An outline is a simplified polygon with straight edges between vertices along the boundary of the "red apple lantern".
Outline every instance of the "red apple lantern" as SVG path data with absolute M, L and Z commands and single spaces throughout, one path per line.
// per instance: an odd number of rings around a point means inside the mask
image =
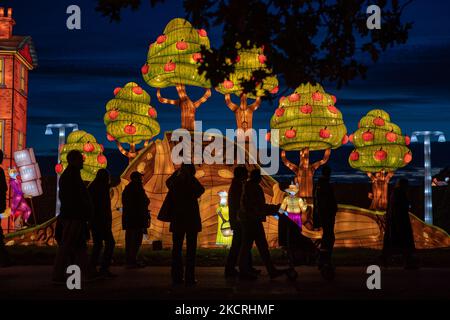
M 198 29 L 197 31 L 200 37 L 207 37 L 207 33 L 206 30 L 202 29 Z
M 377 151 L 374 153 L 374 157 L 376 161 L 382 161 L 386 160 L 387 156 L 387 152 L 385 151 L 381 148 L 381 149 Z
M 261 54 L 258 56 L 258 59 L 261 64 L 264 64 L 265 63 L 267 59 L 265 55 Z
M 280 107 L 276 109 L 275 114 L 278 117 L 282 117 L 284 115 L 285 111 L 285 109 L 281 107 Z
M 413 153 L 409 152 L 404 155 L 404 159 L 403 159 L 405 164 L 409 164 L 412 161 L 413 157 L 412 159 L 412 154 Z
M 322 94 L 318 91 L 316 91 L 316 92 L 312 94 L 312 99 L 315 101 L 319 102 L 323 100 L 323 94 Z
M 57 174 L 61 174 L 62 173 L 64 169 L 62 164 L 60 163 L 59 163 L 55 165 L 55 171 Z
M 385 134 L 387 141 L 391 142 L 395 142 L 397 139 L 397 134 L 392 131 L 387 133 L 386 132 L 386 136 Z
M 116 87 L 113 92 L 114 95 L 118 95 L 116 94 L 122 89 L 120 87 Z
M 307 103 L 307 104 L 302 106 L 300 109 L 300 111 L 304 114 L 310 114 L 314 111 L 313 110 L 312 106 Z
M 107 163 L 107 159 L 106 158 L 103 154 L 99 154 L 97 157 L 97 162 L 102 165 Z
M 234 83 L 230 80 L 225 80 L 223 83 L 223 87 L 226 89 L 232 89 L 234 87 Z
M 374 134 L 369 130 L 365 132 L 362 135 L 362 137 L 365 142 L 369 142 L 374 140 Z
M 156 118 L 157 114 L 156 109 L 152 107 L 150 107 L 148 111 L 148 115 L 153 118 Z
M 354 143 L 354 134 L 351 134 L 349 137 L 349 141 L 352 143 Z
M 348 143 L 349 142 L 349 138 L 348 135 L 344 135 L 343 139 L 342 140 L 342 145 L 344 145 Z
M 337 98 L 333 95 L 331 95 L 331 98 L 334 104 L 336 104 L 337 100 Z
M 133 135 L 136 133 L 136 128 L 132 123 L 127 125 L 126 125 L 124 129 L 124 131 L 126 134 Z
M 108 114 L 109 119 L 111 120 L 115 120 L 117 119 L 119 115 L 119 111 L 116 109 L 112 109 L 114 110 L 111 110 Z
M 156 42 L 158 43 L 156 44 L 161 44 L 165 42 L 167 38 L 167 36 L 165 35 L 162 35 L 158 36 Z
M 338 114 L 338 110 L 334 105 L 330 105 L 327 107 L 330 112 L 334 114 Z
M 89 142 L 88 142 L 84 144 L 83 148 L 84 152 L 90 153 L 90 152 L 94 151 L 95 148 L 93 144 Z
M 144 64 L 141 68 L 141 72 L 144 76 L 145 75 L 147 74 L 149 70 L 149 66 L 148 64 Z
M 327 139 L 331 137 L 331 133 L 330 130 L 326 129 L 328 128 L 326 127 L 322 129 L 321 129 L 319 133 L 320 137 L 324 139 Z
M 199 62 L 203 61 L 202 60 L 202 56 L 201 53 L 197 53 L 199 52 L 195 53 L 192 56 L 193 60 L 198 63 Z
M 237 55 L 235 61 L 235 63 L 239 63 L 241 59 L 240 55 Z
M 291 102 L 296 102 L 300 100 L 300 95 L 296 93 L 294 93 L 292 94 L 288 97 L 288 100 Z
M 265 136 L 265 140 L 268 142 L 272 141 L 271 140 L 271 132 L 268 132 Z
M 138 94 L 136 95 L 141 95 L 143 93 L 143 89 L 141 87 L 137 86 L 138 87 L 133 87 L 132 89 L 133 93 Z
M 373 120 L 374 125 L 379 126 L 384 126 L 385 124 L 384 118 L 383 120 L 381 117 L 378 117 Z
M 411 142 L 411 138 L 409 136 L 405 136 L 405 143 L 408 147 L 409 146 Z
M 171 72 L 175 70 L 176 66 L 176 64 L 171 60 L 165 64 L 164 67 L 164 71 L 167 72 Z
M 278 93 L 279 89 L 279 87 L 277 86 L 270 91 L 271 94 L 275 94 Z
M 83 157 L 83 161 L 85 161 L 87 157 L 86 156 L 83 152 L 82 157 Z
M 112 135 L 111 136 L 108 132 L 106 136 L 107 138 L 107 140 L 111 142 L 114 141 L 115 141 L 115 139 Z
M 296 134 L 296 130 L 295 130 L 292 128 L 288 130 L 285 132 L 285 136 L 288 140 L 289 139 L 295 138 Z
M 182 40 L 177 42 L 176 44 L 176 48 L 179 50 L 186 50 L 188 47 L 187 41 L 186 43 L 183 38 Z
M 359 160 L 359 152 L 355 151 L 353 151 L 350 156 L 350 160 L 352 161 L 356 161 Z

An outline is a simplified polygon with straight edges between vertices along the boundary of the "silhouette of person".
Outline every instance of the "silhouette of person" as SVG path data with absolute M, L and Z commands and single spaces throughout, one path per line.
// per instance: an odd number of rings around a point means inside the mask
M 250 179 L 245 183 L 241 200 L 241 203 L 238 215 L 242 226 L 242 243 L 239 255 L 239 278 L 253 280 L 257 278 L 256 274 L 252 272 L 249 266 L 249 260 L 250 250 L 255 242 L 262 260 L 264 263 L 269 275 L 272 279 L 277 277 L 286 272 L 276 269 L 272 262 L 263 224 L 267 215 L 274 215 L 278 210 L 280 205 L 274 205 L 266 204 L 263 190 L 260 184 L 262 178 L 260 169 L 253 169 L 250 174 Z
M 65 282 L 65 270 L 69 264 L 77 264 L 82 271 L 83 279 L 87 273 L 87 264 L 88 260 L 87 251 L 87 241 L 89 238 L 88 222 L 92 214 L 92 205 L 89 194 L 80 174 L 84 162 L 82 154 L 76 150 L 72 150 L 67 155 L 68 166 L 61 175 L 59 183 L 59 196 L 61 204 L 60 213 L 57 219 L 57 229 L 55 237 L 58 243 L 58 247 L 54 265 L 53 280 L 56 282 Z
M 238 218 L 238 214 L 240 207 L 240 202 L 244 185 L 248 177 L 248 169 L 244 166 L 237 166 L 234 170 L 234 175 L 228 193 L 229 215 L 229 219 L 233 233 L 233 237 L 225 267 L 225 277 L 234 277 L 240 275 L 236 268 L 238 262 L 239 254 L 242 243 L 242 225 Z M 248 257 L 249 267 L 251 272 L 258 273 L 259 271 L 252 267 L 252 260 L 251 249 Z
M 195 273 L 195 263 L 197 243 L 197 235 L 202 229 L 198 200 L 205 190 L 195 176 L 195 166 L 192 164 L 182 164 L 179 170 L 175 171 L 173 175 L 167 179 L 166 184 L 174 198 L 171 204 L 172 218 L 169 229 L 172 234 L 173 247 L 172 250 L 172 266 L 171 273 L 173 285 L 183 284 L 183 273 L 182 250 L 184 239 L 186 237 L 186 266 L 184 272 L 184 281 L 186 286 L 192 286 L 196 284 Z
M 335 239 L 334 227 L 335 225 L 335 219 L 337 211 L 337 204 L 333 188 L 330 182 L 331 172 L 331 168 L 326 165 L 322 167 L 322 174 L 319 178 L 314 191 L 314 209 L 316 213 L 316 219 L 319 219 L 314 224 L 315 226 L 322 227 L 323 233 L 320 247 L 319 264 L 319 268 L 321 268 L 326 264 L 331 266 L 331 260 Z
M 8 188 L 6 181 L 4 170 L 2 166 L 3 160 L 4 155 L 2 150 L 0 150 L 0 213 L 4 213 L 6 209 L 6 195 Z M 1 218 L 0 221 L 0 266 L 5 267 L 10 265 L 11 263 L 9 256 L 5 247 L 4 240 L 3 230 L 1 224 Z
M 415 260 L 413 256 L 415 249 L 414 237 L 409 215 L 409 208 L 410 204 L 407 193 L 408 191 L 409 183 L 407 179 L 402 178 L 398 180 L 389 200 L 386 216 L 386 226 L 382 254 L 382 261 L 386 266 L 388 260 L 392 254 L 400 253 L 404 256 L 405 268 L 416 268 Z
M 115 277 L 109 270 L 115 246 L 115 241 L 112 232 L 112 216 L 110 192 L 110 175 L 106 169 L 101 169 L 97 172 L 96 177 L 88 187 L 88 190 L 92 200 L 93 208 L 93 214 L 89 223 L 92 234 L 93 242 L 93 248 L 90 263 L 90 272 L 97 275 L 97 270 L 96 269 L 104 243 L 104 249 L 100 267 L 100 275 L 106 277 Z
M 150 221 L 150 216 L 148 207 L 150 203 L 142 184 L 142 174 L 136 171 L 130 174 L 131 181 L 124 189 L 122 193 L 123 214 L 122 217 L 122 226 L 125 231 L 125 242 L 126 262 L 127 268 L 132 268 L 143 267 L 143 264 L 137 262 L 137 255 L 142 244 L 143 236 L 147 231 Z

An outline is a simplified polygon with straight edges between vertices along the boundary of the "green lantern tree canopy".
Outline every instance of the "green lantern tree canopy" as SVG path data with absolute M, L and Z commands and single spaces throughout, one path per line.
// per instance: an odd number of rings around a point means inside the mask
M 103 153 L 104 149 L 102 145 L 98 144 L 94 136 L 82 130 L 78 130 L 69 134 L 65 145 L 60 146 L 60 151 L 61 163 L 57 165 L 56 170 L 59 175 L 68 167 L 67 158 L 67 154 L 73 150 L 77 150 L 82 153 L 84 160 L 83 168 L 81 171 L 81 176 L 84 181 L 93 181 L 99 169 L 107 167 L 107 160 Z
M 256 99 L 257 97 L 261 97 L 265 95 L 269 92 L 274 94 L 278 92 L 278 81 L 275 75 L 267 77 L 255 87 L 255 93 L 251 92 L 244 92 L 243 83 L 251 80 L 253 76 L 253 72 L 260 70 L 264 71 L 270 74 L 271 70 L 267 67 L 266 62 L 267 60 L 263 48 L 259 48 L 255 47 L 251 49 L 242 48 L 239 43 L 235 46 L 238 50 L 238 56 L 234 62 L 235 70 L 229 77 L 216 88 L 221 94 L 234 94 L 239 97 L 244 93 L 246 93 L 248 98 Z
M 402 131 L 396 124 L 392 123 L 389 114 L 382 110 L 377 109 L 369 112 L 359 123 L 359 128 L 355 133 L 350 136 L 350 141 L 355 145 L 355 149 L 351 154 L 349 158 L 350 165 L 354 168 L 368 173 L 381 171 L 392 172 L 407 165 L 412 159 L 412 154 L 410 150 L 407 146 L 410 142 L 410 137 L 402 135 Z
M 163 34 L 157 37 L 156 41 L 150 44 L 146 63 L 141 69 L 144 80 L 152 87 L 163 88 L 179 84 L 210 88 L 211 84 L 204 76 L 204 74 L 198 74 L 198 63 L 202 58 L 201 53 L 201 45 L 208 49 L 210 45 L 206 30 L 201 29 L 197 30 L 187 21 L 181 18 L 177 18 L 170 21 L 167 25 Z
M 307 148 L 311 151 L 330 149 L 335 149 L 345 143 L 347 130 L 345 126 L 341 112 L 335 107 L 336 99 L 333 95 L 326 93 L 320 84 L 313 85 L 308 83 L 300 85 L 290 96 L 281 98 L 279 105 L 271 119 L 270 125 L 272 129 L 279 129 L 279 141 L 275 140 L 275 135 L 271 135 L 271 143 L 278 146 L 285 151 L 300 150 Z
M 104 119 L 108 136 L 108 140 L 112 141 L 115 140 L 120 143 L 127 143 L 131 145 L 139 144 L 140 142 L 149 140 L 160 132 L 160 126 L 156 120 L 157 116 L 156 109 L 150 105 L 150 98 L 149 94 L 133 81 L 127 84 L 122 88 L 116 88 L 114 91 L 115 97 L 107 103 Z

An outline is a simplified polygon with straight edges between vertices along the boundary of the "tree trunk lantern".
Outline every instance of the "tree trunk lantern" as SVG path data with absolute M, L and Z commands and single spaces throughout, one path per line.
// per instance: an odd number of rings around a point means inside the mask
M 115 141 L 120 152 L 131 160 L 137 156 L 136 145 L 144 141 L 146 146 L 151 138 L 160 133 L 160 127 L 156 119 L 157 115 L 156 109 L 150 105 L 150 95 L 134 82 L 129 82 L 122 88 L 115 88 L 114 93 L 115 97 L 106 104 L 106 112 L 104 117 L 107 133 L 107 139 L 110 141 Z M 126 150 L 121 144 L 129 144 L 129 150 Z
M 351 135 L 351 140 L 356 149 L 350 154 L 349 161 L 350 165 L 354 168 L 367 173 L 372 183 L 372 193 L 368 195 L 372 200 L 371 209 L 378 210 L 386 210 L 388 202 L 388 185 L 396 170 L 409 164 L 412 160 L 412 154 L 410 150 L 407 146 L 410 142 L 410 137 L 402 135 L 402 131 L 396 124 L 392 123 L 389 114 L 385 111 L 376 109 L 371 111 L 359 121 L 359 128 L 355 133 Z
M 225 101 L 230 110 L 234 112 L 236 117 L 236 124 L 238 129 L 242 129 L 244 133 L 248 130 L 252 128 L 253 112 L 261 105 L 261 98 L 269 93 L 274 94 L 278 93 L 278 81 L 275 75 L 270 75 L 272 72 L 266 65 L 267 60 L 263 48 L 254 47 L 250 49 L 244 48 L 238 43 L 236 46 L 238 53 L 237 58 L 233 61 L 227 62 L 235 66 L 234 72 L 230 74 L 228 79 L 225 80 L 215 89 L 225 95 Z M 251 82 L 254 76 L 254 72 L 264 72 L 269 75 L 260 82 L 251 90 L 244 88 L 244 84 Z M 231 93 L 240 98 L 239 106 L 231 101 Z M 252 103 L 248 105 L 248 99 L 256 100 Z
M 345 126 L 341 112 L 335 107 L 336 99 L 333 95 L 326 93 L 320 84 L 313 85 L 309 83 L 300 85 L 290 96 L 281 98 L 279 105 L 271 119 L 270 125 L 272 130 L 279 129 L 279 137 L 276 141 L 276 135 L 270 135 L 272 144 L 279 146 L 282 150 L 281 155 L 282 160 L 285 165 L 294 172 L 296 176 L 295 180 L 299 185 L 299 197 L 311 198 L 313 194 L 313 179 L 315 171 L 329 160 L 331 149 L 335 149 L 348 142 L 346 134 L 347 130 Z M 323 159 L 312 164 L 309 161 L 309 155 L 311 151 L 318 151 L 325 150 Z M 286 151 L 298 151 L 300 154 L 300 163 L 297 165 L 288 160 L 286 156 Z
M 82 130 L 77 130 L 69 134 L 67 141 L 64 145 L 60 145 L 59 150 L 61 162 L 55 166 L 55 170 L 59 176 L 68 167 L 67 156 L 68 153 L 73 150 L 77 150 L 82 153 L 84 161 L 83 168 L 81 171 L 81 178 L 85 181 L 93 181 L 96 176 L 98 170 L 107 167 L 107 160 L 103 153 L 104 149 L 103 145 L 97 143 L 96 138 L 92 135 Z
M 198 69 L 198 64 L 202 59 L 201 50 L 203 45 L 206 49 L 210 48 L 209 40 L 207 36 L 207 32 L 203 29 L 197 30 L 187 21 L 181 18 L 177 18 L 170 21 L 167 25 L 163 34 L 157 37 L 156 41 L 150 44 L 147 57 L 147 61 L 141 69 L 142 76 L 148 85 L 157 88 L 157 95 L 158 99 L 161 103 L 179 106 L 181 111 L 181 127 L 190 131 L 194 130 L 195 115 L 196 109 L 210 97 L 211 93 L 210 89 L 211 85 L 209 81 L 205 78 L 204 73 L 199 74 Z M 194 102 L 187 94 L 186 89 L 187 85 L 205 88 L 206 92 L 201 98 Z M 179 98 L 177 99 L 168 99 L 161 96 L 160 88 L 172 87 L 176 88 Z

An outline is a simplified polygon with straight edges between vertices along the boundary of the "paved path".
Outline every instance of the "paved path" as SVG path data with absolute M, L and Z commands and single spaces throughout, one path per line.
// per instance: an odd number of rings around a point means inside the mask
M 415 271 L 405 271 L 399 268 L 383 269 L 381 274 L 382 284 L 382 290 L 368 290 L 366 284 L 367 275 L 364 267 L 342 267 L 337 270 L 336 279 L 332 282 L 325 282 L 315 267 L 304 267 L 296 268 L 300 275 L 296 282 L 290 282 L 283 278 L 272 280 L 263 275 L 255 282 L 241 282 L 223 279 L 223 268 L 207 267 L 198 268 L 197 275 L 199 282 L 198 286 L 194 288 L 187 288 L 181 287 L 173 288 L 169 285 L 170 281 L 170 269 L 166 267 L 149 267 L 137 270 L 128 270 L 121 267 L 115 267 L 111 270 L 119 276 L 115 279 L 103 280 L 83 284 L 82 290 L 69 291 L 65 286 L 57 286 L 50 282 L 51 266 L 18 266 L 0 270 L 0 296 L 4 299 L 122 299 L 218 299 L 222 300 L 233 299 L 376 299 L 445 299 L 450 300 L 450 268 L 432 269 L 422 269 Z

